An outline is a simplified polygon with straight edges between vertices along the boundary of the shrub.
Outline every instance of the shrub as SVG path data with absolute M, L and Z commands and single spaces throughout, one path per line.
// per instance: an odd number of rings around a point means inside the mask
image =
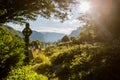
M 9 74 L 5 80 L 48 80 L 48 78 L 47 77 L 40 74 L 39 75 L 35 72 L 33 71 L 31 66 L 22 66 L 24 67 L 15 68 L 17 69 L 12 69 L 10 73 L 9 71 Z
M 44 64 L 49 64 L 47 65 L 51 64 L 49 58 L 42 53 L 40 54 L 35 58 L 34 63 L 38 63 L 41 64 L 39 63 Z

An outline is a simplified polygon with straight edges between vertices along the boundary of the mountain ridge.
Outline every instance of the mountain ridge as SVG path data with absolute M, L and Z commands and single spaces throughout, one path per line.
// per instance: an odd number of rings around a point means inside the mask
M 34 31 L 33 29 L 31 36 L 30 34 L 30 39 L 33 40 L 38 40 L 36 39 L 43 41 L 41 42 L 50 43 L 57 42 L 62 39 L 62 38 L 65 34 L 53 32 L 42 32 Z M 7 25 L 4 25 L 7 29 L 11 31 L 11 33 L 12 33 L 22 38 L 24 38 L 24 36 L 21 31 L 18 31 Z
M 69 35 L 69 37 L 78 37 L 79 36 L 81 31 L 81 27 L 76 28 L 78 29 L 72 31 Z
M 47 43 L 52 42 L 57 42 L 62 39 L 62 38 L 65 34 L 53 32 L 41 32 L 33 31 L 30 37 L 33 41 L 34 40 L 38 39 L 42 41 Z

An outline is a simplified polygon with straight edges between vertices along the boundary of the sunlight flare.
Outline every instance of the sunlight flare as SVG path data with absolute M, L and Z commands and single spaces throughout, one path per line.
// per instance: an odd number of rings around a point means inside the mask
M 90 10 L 91 6 L 90 2 L 88 1 L 82 1 L 79 7 L 81 12 L 84 13 L 88 12 Z

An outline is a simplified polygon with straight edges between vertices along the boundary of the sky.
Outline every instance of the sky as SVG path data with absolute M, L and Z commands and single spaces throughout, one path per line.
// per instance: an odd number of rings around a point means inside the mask
M 30 21 L 30 28 L 33 30 L 40 32 L 55 32 L 59 33 L 70 34 L 72 30 L 74 30 L 81 26 L 82 26 L 82 25 L 79 20 L 74 19 L 68 20 L 64 22 L 63 23 L 58 20 L 53 20 L 55 19 L 50 20 L 46 20 L 48 19 L 37 17 L 39 18 L 35 21 Z M 22 25 L 10 23 L 8 25 L 17 30 L 22 31 L 24 29 L 25 25 Z
M 40 32 L 55 32 L 59 33 L 70 34 L 71 32 L 79 27 L 81 27 L 83 25 L 80 21 L 76 19 L 79 15 L 80 12 L 85 12 L 85 8 L 83 7 L 85 7 L 83 3 L 83 6 L 78 6 L 73 8 L 75 9 L 72 9 L 72 15 L 68 15 L 68 17 L 69 19 L 63 22 L 61 22 L 57 19 L 54 19 L 54 18 L 47 20 L 49 19 L 42 18 L 39 16 L 36 21 L 32 21 L 28 22 L 30 23 L 30 28 L 33 30 Z M 17 30 L 22 31 L 25 27 L 25 25 L 23 25 L 15 24 L 11 23 L 6 24 Z

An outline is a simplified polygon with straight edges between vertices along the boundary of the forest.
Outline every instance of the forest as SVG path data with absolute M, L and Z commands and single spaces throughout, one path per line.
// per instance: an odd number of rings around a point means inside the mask
M 113 1 L 115 0 L 106 0 L 102 2 L 107 2 L 111 1 L 113 5 L 114 6 L 110 6 L 110 9 L 105 8 L 101 7 L 96 9 L 95 12 L 92 16 L 88 14 L 83 15 L 78 18 L 81 22 L 81 20 L 85 23 L 86 23 L 81 29 L 79 36 L 75 37 L 70 37 L 66 35 L 58 42 L 54 43 L 51 44 L 53 45 L 48 44 L 48 46 L 44 47 L 44 42 L 43 42 L 39 40 L 34 41 L 30 40 L 29 44 L 29 48 L 34 47 L 33 53 L 29 55 L 30 61 L 26 63 L 26 58 L 29 56 L 26 56 L 26 46 L 24 40 L 17 31 L 12 31 L 8 28 L 4 24 L 10 22 L 17 24 L 24 24 L 29 20 L 36 20 L 39 14 L 40 16 L 48 19 L 51 18 L 51 15 L 56 17 L 63 21 L 67 19 L 67 13 L 65 12 L 69 11 L 69 5 L 76 5 L 76 4 L 75 0 L 20 0 L 22 1 L 16 0 L 1 0 L 0 3 L 0 80 L 120 80 L 120 25 L 120 9 L 119 4 L 120 6 L 120 2 L 119 0 Z M 93 17 L 93 15 L 101 15 L 95 19 L 91 17 Z M 92 1 L 100 1 L 98 0 L 89 0 Z M 32 43 L 36 43 L 34 44 L 32 46 Z

